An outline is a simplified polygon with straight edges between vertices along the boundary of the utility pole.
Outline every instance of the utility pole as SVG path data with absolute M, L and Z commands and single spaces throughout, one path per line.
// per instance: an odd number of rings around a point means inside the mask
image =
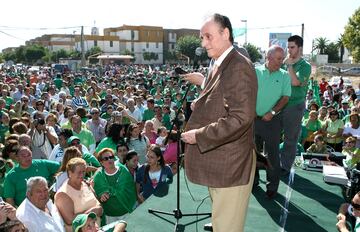
M 247 20 L 242 20 L 240 21 L 245 23 L 245 44 L 247 44 Z
M 84 43 L 84 30 L 82 25 L 81 28 L 81 38 L 80 36 L 81 40 L 81 65 L 82 67 L 85 66 L 85 58 Z
M 302 23 L 301 34 L 301 36 L 303 39 L 304 42 L 304 23 Z M 303 49 L 304 45 L 301 49 L 301 55 L 303 55 Z

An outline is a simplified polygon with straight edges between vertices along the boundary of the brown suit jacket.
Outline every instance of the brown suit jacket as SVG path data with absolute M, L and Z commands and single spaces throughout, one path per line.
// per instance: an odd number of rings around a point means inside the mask
M 195 104 L 194 110 L 186 126 L 186 130 L 199 129 L 196 135 L 197 144 L 191 145 L 187 144 L 185 151 L 185 169 L 189 180 L 195 183 L 211 187 L 220 188 L 237 186 L 247 184 L 249 180 L 252 166 L 252 153 L 254 148 L 253 135 L 253 122 L 256 115 L 255 108 L 257 92 L 257 80 L 255 71 L 250 61 L 233 49 L 219 66 L 216 74 L 206 85 L 202 93 Z

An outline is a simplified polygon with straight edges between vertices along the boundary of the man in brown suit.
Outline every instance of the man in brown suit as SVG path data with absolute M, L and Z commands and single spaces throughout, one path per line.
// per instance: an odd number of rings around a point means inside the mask
M 212 225 L 214 231 L 239 232 L 243 230 L 248 203 L 253 181 L 255 168 L 255 161 L 253 135 L 253 122 L 256 114 L 255 109 L 257 89 L 257 79 L 252 63 L 233 48 L 233 40 L 232 29 L 230 21 L 226 16 L 215 14 L 206 20 L 200 31 L 203 46 L 207 51 L 208 55 L 214 61 L 204 86 L 203 92 L 193 105 L 193 112 L 186 126 L 186 132 L 182 134 L 182 139 L 187 145 L 185 151 L 185 169 L 189 180 L 195 183 L 208 186 L 212 202 Z M 197 73 L 185 75 L 185 79 L 196 79 Z

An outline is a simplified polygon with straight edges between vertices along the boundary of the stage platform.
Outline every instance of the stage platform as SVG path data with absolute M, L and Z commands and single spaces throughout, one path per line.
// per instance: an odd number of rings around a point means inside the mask
M 322 173 L 302 170 L 296 167 L 294 175 L 293 189 L 289 189 L 285 179 L 280 184 L 278 196 L 273 200 L 269 200 L 265 198 L 265 171 L 260 172 L 262 182 L 257 189 L 252 192 L 246 223 L 245 231 L 250 232 L 275 232 L 279 231 L 300 232 L 320 232 L 337 231 L 335 226 L 338 207 L 344 202 L 341 193 L 341 188 L 336 185 L 331 185 L 324 183 Z M 176 176 L 167 196 L 160 198 L 153 196 L 147 200 L 125 219 L 128 223 L 127 232 L 167 232 L 174 231 L 175 217 L 161 214 L 152 214 L 148 213 L 148 208 L 172 212 L 176 207 Z M 211 203 L 206 187 L 193 184 L 188 181 L 186 183 L 183 171 L 181 171 L 180 175 L 180 208 L 183 214 L 198 213 L 207 213 L 211 211 Z M 178 231 L 187 231 L 192 232 L 203 231 L 203 225 L 211 221 L 210 217 L 206 216 L 186 216 L 179 219 L 179 224 Z

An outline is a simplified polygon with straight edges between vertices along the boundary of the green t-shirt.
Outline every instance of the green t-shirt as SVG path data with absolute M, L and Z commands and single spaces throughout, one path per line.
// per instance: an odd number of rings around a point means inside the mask
M 109 193 L 110 197 L 107 201 L 101 203 L 106 216 L 121 216 L 127 213 L 132 212 L 136 201 L 136 192 L 135 183 L 132 176 L 124 165 L 120 163 L 115 164 L 119 169 L 115 174 L 111 175 L 106 174 L 103 168 L 97 171 L 94 176 L 94 189 L 97 196 L 100 197 L 104 193 Z
M 300 86 L 292 86 L 291 95 L 291 96 L 287 105 L 287 106 L 291 106 L 299 104 L 306 101 L 305 100 L 306 96 L 308 87 L 308 82 L 311 72 L 311 66 L 307 61 L 302 58 L 299 61 L 294 64 L 293 63 L 293 68 L 301 84 Z
M 80 133 L 79 134 L 74 131 L 73 130 L 73 135 L 78 137 L 83 145 L 90 149 L 90 145 L 95 144 L 96 144 L 95 138 L 94 137 L 91 131 L 90 131 L 86 129 L 81 129 Z
M 154 118 L 155 115 L 154 110 L 148 109 L 147 108 L 144 112 L 143 117 L 143 121 L 152 120 L 150 119 Z
M 274 107 L 281 97 L 286 96 L 291 96 L 291 85 L 290 78 L 285 70 L 279 69 L 278 71 L 270 73 L 269 69 L 264 65 L 255 67 L 258 82 L 258 86 L 256 106 L 256 112 L 258 116 L 262 116 L 271 111 L 273 107 Z
M 109 148 L 113 150 L 114 154 L 116 154 L 117 150 L 116 152 L 117 144 L 111 139 L 113 138 L 108 137 L 104 137 L 106 138 L 103 138 L 96 148 L 96 151 L 97 153 L 104 148 Z
M 322 127 L 321 122 L 317 119 L 314 121 L 309 121 L 309 119 L 305 119 L 307 120 L 304 120 L 303 124 L 306 128 L 309 131 L 314 132 L 320 130 Z
M 60 90 L 62 86 L 63 82 L 63 80 L 59 78 L 55 78 L 54 81 L 54 83 L 57 89 Z
M 58 170 L 61 165 L 57 162 L 53 161 L 45 160 L 34 159 L 31 166 L 26 169 L 22 169 L 18 164 L 6 175 L 4 185 L 4 198 L 13 198 L 15 202 L 15 205 L 19 206 L 26 196 L 26 180 L 32 177 L 37 176 L 41 176 L 47 179 L 49 186 L 52 184 L 54 175 Z

